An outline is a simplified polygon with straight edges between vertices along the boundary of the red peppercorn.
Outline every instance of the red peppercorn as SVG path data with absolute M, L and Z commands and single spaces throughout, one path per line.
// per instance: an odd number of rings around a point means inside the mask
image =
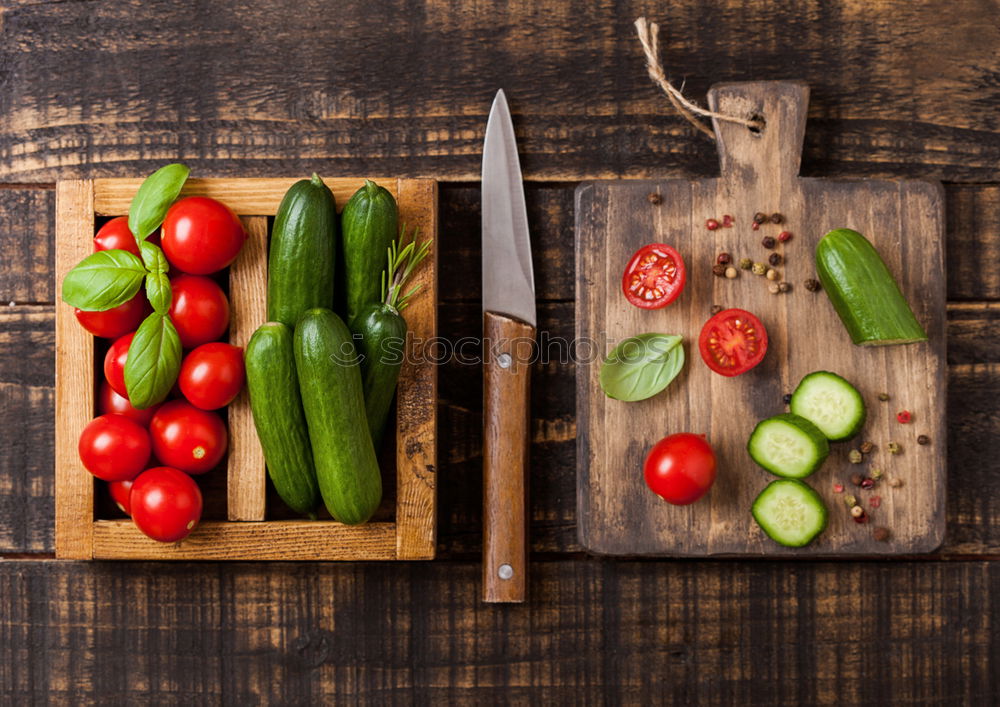
M 852 516 L 855 522 L 860 524 L 862 523 L 866 523 L 868 519 L 867 514 L 862 511 L 861 515 L 856 516 Z
M 752 225 L 752 229 L 756 231 L 756 230 L 760 230 L 759 229 L 760 224 L 759 223 L 755 221 Z
M 880 507 L 882 498 L 879 496 L 872 496 L 869 500 L 869 504 L 871 508 L 876 508 Z
M 787 231 L 781 231 L 777 237 L 780 242 L 785 242 L 789 241 L 792 237 L 792 233 Z
M 723 265 L 727 265 L 732 262 L 732 256 L 728 253 L 724 252 L 717 255 L 717 263 Z
M 713 218 L 706 219 L 706 228 L 711 231 L 717 230 L 720 226 L 719 221 Z
M 903 410 L 898 412 L 896 416 L 898 422 L 902 424 L 907 424 L 911 422 L 912 417 L 911 413 L 907 410 Z
M 874 479 L 870 478 L 866 478 L 861 481 L 860 487 L 867 490 L 872 488 L 876 485 Z
M 732 226 L 734 222 L 734 217 L 726 213 L 723 217 L 722 225 L 727 228 Z
M 845 490 L 843 484 L 836 483 L 838 484 L 834 484 L 833 489 L 834 493 L 841 493 Z
M 724 277 L 726 272 L 726 266 L 721 264 L 715 264 L 712 269 L 713 274 L 719 277 Z
M 873 537 L 876 541 L 880 542 L 884 542 L 888 541 L 890 536 L 890 532 L 888 528 L 882 527 L 878 527 L 873 530 Z

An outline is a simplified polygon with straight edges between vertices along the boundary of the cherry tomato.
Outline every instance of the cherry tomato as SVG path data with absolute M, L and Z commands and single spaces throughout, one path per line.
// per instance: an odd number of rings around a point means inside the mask
M 133 521 L 144 535 L 161 542 L 176 542 L 188 536 L 200 520 L 202 511 L 202 496 L 197 484 L 190 476 L 175 468 L 161 466 L 146 470 L 133 482 L 130 500 Z
M 204 410 L 214 410 L 228 405 L 242 389 L 245 377 L 245 371 L 242 348 L 225 343 L 213 342 L 199 346 L 186 355 L 183 361 L 178 380 L 181 392 L 188 401 L 195 406 Z
M 768 345 L 768 337 L 767 332 L 760 320 L 752 314 L 742 309 L 726 309 L 710 318 L 702 328 L 699 339 L 699 349 L 702 358 L 709 368 L 720 375 L 731 377 L 744 373 L 759 364 L 765 356 Z
M 672 505 L 687 505 L 700 499 L 711 487 L 716 477 L 716 458 L 712 448 L 703 435 L 688 433 L 678 433 L 663 438 L 652 447 L 644 462 L 644 475 L 647 486 L 655 493 Z
M 143 292 L 139 292 L 132 299 L 117 307 L 103 311 L 85 311 L 75 308 L 75 315 L 81 325 L 90 333 L 95 336 L 107 338 L 115 338 L 136 330 L 147 315 L 152 311 Z
M 246 237 L 241 221 L 230 208 L 218 201 L 205 197 L 187 197 L 176 202 L 169 208 L 162 226 L 162 246 L 169 262 L 185 273 L 203 275 L 214 273 L 228 266 L 237 257 Z
M 108 486 L 109 494 L 115 502 L 119 509 L 127 515 L 131 516 L 130 494 L 134 480 L 125 480 L 121 481 L 116 481 L 108 482 Z
M 635 306 L 645 309 L 658 309 L 670 304 L 679 296 L 685 285 L 686 279 L 686 269 L 680 254 L 671 246 L 659 243 L 652 243 L 637 250 L 630 259 L 625 269 L 622 280 L 622 289 L 627 300 Z
M 132 332 L 115 340 L 107 351 L 103 367 L 106 380 L 114 391 L 124 397 L 128 398 L 124 377 L 124 370 L 130 345 L 136 332 Z
M 151 448 L 150 437 L 146 430 L 135 422 L 121 415 L 107 414 L 96 417 L 85 427 L 78 442 L 78 453 L 85 468 L 95 476 L 106 481 L 115 481 L 131 479 L 141 472 L 149 460 Z
M 127 397 L 119 395 L 106 380 L 101 382 L 98 394 L 98 414 L 120 414 L 147 428 L 154 414 L 159 406 L 155 405 L 149 408 L 142 410 L 133 407 Z
M 171 279 L 172 295 L 172 302 L 169 313 L 184 348 L 192 348 L 219 339 L 228 328 L 230 311 L 228 300 L 221 287 L 213 280 L 207 277 L 191 275 L 180 275 Z
M 202 410 L 183 400 L 173 400 L 163 404 L 153 417 L 150 426 L 153 452 L 158 459 L 167 465 L 175 467 L 191 474 L 205 473 L 219 464 L 225 454 L 228 442 L 228 434 L 222 419 L 214 412 Z
M 99 229 L 94 239 L 94 251 L 100 251 L 118 249 L 125 250 L 138 256 L 140 254 L 136 240 L 129 228 L 127 216 L 122 216 L 111 219 Z

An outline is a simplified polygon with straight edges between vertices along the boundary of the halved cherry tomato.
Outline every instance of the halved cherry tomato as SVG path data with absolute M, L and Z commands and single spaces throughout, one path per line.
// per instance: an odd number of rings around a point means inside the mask
M 183 400 L 172 400 L 163 404 L 154 416 L 150 424 L 153 452 L 158 460 L 191 474 L 200 474 L 212 470 L 222 459 L 228 446 L 228 434 L 222 419 L 214 412 L 202 410 Z
M 131 517 L 130 493 L 134 480 L 124 480 L 122 481 L 116 481 L 108 482 L 108 489 L 110 495 L 120 510 Z
M 199 522 L 203 505 L 201 492 L 197 484 L 190 476 L 175 468 L 161 466 L 146 470 L 134 480 L 130 496 L 131 514 L 135 525 L 148 537 L 161 542 L 176 542 L 187 536 Z
M 103 414 L 120 414 L 147 428 L 152 418 L 159 406 L 155 405 L 149 408 L 141 410 L 133 407 L 127 397 L 119 395 L 106 380 L 101 382 L 98 394 L 98 413 Z
M 106 354 L 103 367 L 105 378 L 113 390 L 121 396 L 128 398 L 124 375 L 124 368 L 126 363 L 129 347 L 136 332 L 131 332 L 119 338 L 112 343 Z
M 767 332 L 760 320 L 752 314 L 742 309 L 726 309 L 710 318 L 702 328 L 699 339 L 699 349 L 702 358 L 709 368 L 720 375 L 731 377 L 744 373 L 759 364 L 766 354 L 768 343 Z
M 146 430 L 133 421 L 121 415 L 108 414 L 99 416 L 90 422 L 84 429 L 78 441 L 78 453 L 85 468 L 96 477 L 108 481 L 116 481 L 132 479 L 142 471 L 149 459 L 151 450 L 150 437 Z
M 215 281 L 208 277 L 182 274 L 171 279 L 172 299 L 169 314 L 184 348 L 192 348 L 219 339 L 228 327 L 230 312 L 228 300 L 222 289 Z
M 85 311 L 75 308 L 75 315 L 81 325 L 92 335 L 105 338 L 115 338 L 136 330 L 145 318 L 152 310 L 143 292 L 139 292 L 131 299 L 119 306 L 105 311 Z
M 655 493 L 672 505 L 687 505 L 700 499 L 712 486 L 716 477 L 716 455 L 704 435 L 688 433 L 678 433 L 663 438 L 652 447 L 644 462 L 644 476 L 647 486 Z
M 630 259 L 625 269 L 622 280 L 622 290 L 628 301 L 635 306 L 645 309 L 658 309 L 670 304 L 679 296 L 685 285 L 686 279 L 686 269 L 680 254 L 671 246 L 659 243 L 653 243 L 640 248 Z
M 211 342 L 200 346 L 191 351 L 183 360 L 178 380 L 181 392 L 190 403 L 203 410 L 213 410 L 226 406 L 238 395 L 244 384 L 245 370 L 242 348 L 222 342 Z
M 225 204 L 207 197 L 187 197 L 176 202 L 170 207 L 163 222 L 161 239 L 163 249 L 169 262 L 185 273 L 205 275 L 219 271 L 229 265 L 238 255 L 246 238 L 242 223 L 236 214 Z

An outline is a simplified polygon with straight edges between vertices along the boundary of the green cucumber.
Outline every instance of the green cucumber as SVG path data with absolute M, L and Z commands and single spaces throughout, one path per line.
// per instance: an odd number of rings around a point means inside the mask
M 861 233 L 848 229 L 836 229 L 824 236 L 817 245 L 815 257 L 817 272 L 822 285 L 854 344 L 867 346 L 909 343 L 927 340 L 927 334 L 914 315 L 894 278 L 873 245 Z
M 396 241 L 398 225 L 398 206 L 392 194 L 371 180 L 367 181 L 350 199 L 345 206 L 341 218 L 343 245 L 343 272 L 346 322 L 352 323 L 363 306 L 381 301 L 382 274 L 385 268 L 387 250 Z
M 251 337 L 246 348 L 246 379 L 255 426 L 264 452 L 268 473 L 278 494 L 289 507 L 300 513 L 312 515 L 319 502 L 319 491 L 311 446 L 301 399 L 294 359 L 292 330 L 281 322 L 269 322 L 257 329 Z
M 807 419 L 818 427 L 829 440 L 838 441 L 852 438 L 860 431 L 866 419 L 866 408 L 863 398 L 855 387 L 839 375 L 826 371 L 816 371 L 805 376 L 794 391 L 790 403 L 791 412 Z
M 382 497 L 382 482 L 375 451 L 368 428 L 360 368 L 350 332 L 338 315 L 328 309 L 318 308 L 305 311 L 294 330 L 294 353 L 300 388 L 316 469 L 319 488 L 325 505 L 335 519 L 346 524 L 358 524 L 367 521 L 378 507 Z
M 757 497 L 752 506 L 752 515 L 763 531 L 772 539 L 782 545 L 790 547 L 801 547 L 807 545 L 826 528 L 828 512 L 822 499 L 816 491 L 801 481 L 789 479 L 779 479 L 771 482 Z
M 335 198 L 329 189 L 315 173 L 310 180 L 299 180 L 286 193 L 277 211 L 271 236 L 268 269 L 267 296 L 267 316 L 270 321 L 279 321 L 293 327 L 304 311 L 316 307 L 332 308 L 334 299 L 334 285 L 337 245 L 337 219 Z
M 400 369 L 405 355 L 406 321 L 395 308 L 383 303 L 374 303 L 362 308 L 355 319 L 352 329 L 361 359 L 361 368 L 368 426 L 376 451 L 380 448 L 383 434 L 398 380 Z
M 798 479 L 807 477 L 820 467 L 829 454 L 828 440 L 819 428 L 806 419 L 794 414 L 784 413 L 760 421 L 751 434 L 747 446 L 748 451 L 753 460 L 764 469 L 778 476 Z

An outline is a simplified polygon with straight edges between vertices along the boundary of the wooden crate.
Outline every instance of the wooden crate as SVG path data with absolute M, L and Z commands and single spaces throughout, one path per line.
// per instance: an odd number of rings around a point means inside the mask
M 56 555 L 60 558 L 90 559 L 215 560 L 409 560 L 434 558 L 436 536 L 436 370 L 433 364 L 408 355 L 401 372 L 397 394 L 396 493 L 394 519 L 353 526 L 322 520 L 266 520 L 266 470 L 245 391 L 228 407 L 230 445 L 226 465 L 227 521 L 204 520 L 187 539 L 175 544 L 158 543 L 142 535 L 130 520 L 97 519 L 95 479 L 84 469 L 77 456 L 77 439 L 95 413 L 95 339 L 77 323 L 70 305 L 56 302 L 56 492 Z M 189 179 L 181 195 L 202 195 L 216 198 L 233 208 L 243 220 L 249 239 L 229 274 L 231 311 L 229 341 L 244 347 L 254 329 L 266 321 L 267 216 L 273 216 L 284 194 L 297 179 Z M 58 182 L 56 205 L 56 289 L 68 270 L 91 252 L 97 218 L 126 214 L 141 179 L 97 179 Z M 401 222 L 436 240 L 431 253 L 415 274 L 414 283 L 423 287 L 405 313 L 412 336 L 408 344 L 413 355 L 436 334 L 437 266 L 437 184 L 431 179 L 376 179 L 398 198 Z M 359 178 L 325 179 L 341 207 L 364 180 Z

